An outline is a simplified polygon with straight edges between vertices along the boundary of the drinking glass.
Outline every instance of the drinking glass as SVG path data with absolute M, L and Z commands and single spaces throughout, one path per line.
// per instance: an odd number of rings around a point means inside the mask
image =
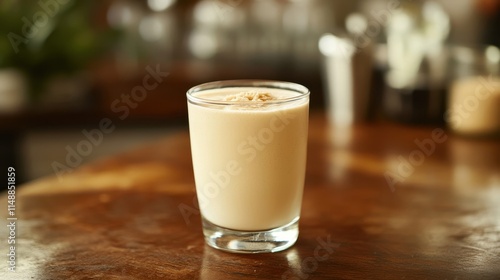
M 215 248 L 231 252 L 253 253 L 281 251 L 293 245 L 297 240 L 299 231 L 298 227 L 305 176 L 309 104 L 309 90 L 304 86 L 290 82 L 258 80 L 229 80 L 206 83 L 193 87 L 187 93 L 190 137 L 195 184 L 202 220 L 203 233 L 207 244 Z

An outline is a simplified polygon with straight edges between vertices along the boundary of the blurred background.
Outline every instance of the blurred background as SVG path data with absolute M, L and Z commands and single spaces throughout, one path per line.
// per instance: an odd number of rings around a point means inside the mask
M 461 116 L 452 103 L 463 104 L 468 96 L 461 93 L 474 91 L 475 85 L 455 83 L 470 77 L 482 77 L 493 86 L 487 88 L 499 89 L 498 81 L 489 79 L 498 75 L 500 36 L 500 0 L 437 0 L 433 1 L 403 0 L 182 0 L 114 0 L 92 1 L 59 0 L 19 1 L 1 0 L 0 5 L 0 154 L 4 170 L 9 166 L 17 167 L 18 181 L 29 181 L 46 175 L 67 173 L 82 164 L 164 136 L 177 127 L 187 125 L 185 92 L 194 85 L 208 81 L 245 78 L 287 80 L 303 84 L 311 90 L 311 110 L 326 111 L 334 123 L 382 120 L 411 125 L 443 126 L 465 134 L 497 135 L 500 129 L 500 98 L 491 99 L 496 93 L 488 92 L 488 104 L 470 105 L 472 109 L 482 111 L 484 116 L 465 125 L 456 126 Z M 351 96 L 350 103 L 355 114 L 341 113 L 335 104 L 345 104 L 345 96 Z

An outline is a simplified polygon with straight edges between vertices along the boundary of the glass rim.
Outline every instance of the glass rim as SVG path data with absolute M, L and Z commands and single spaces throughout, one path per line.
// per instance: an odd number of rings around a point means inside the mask
M 196 93 L 208 90 L 228 88 L 250 87 L 289 90 L 299 94 L 296 96 L 266 101 L 266 104 L 279 104 L 288 103 L 301 100 L 309 97 L 310 93 L 308 88 L 300 84 L 292 82 L 275 80 L 253 79 L 238 79 L 236 80 L 223 80 L 203 83 L 190 88 L 186 94 L 189 103 L 198 104 L 220 105 L 224 106 L 231 105 L 240 105 L 248 103 L 248 101 L 229 101 L 201 98 L 194 95 Z

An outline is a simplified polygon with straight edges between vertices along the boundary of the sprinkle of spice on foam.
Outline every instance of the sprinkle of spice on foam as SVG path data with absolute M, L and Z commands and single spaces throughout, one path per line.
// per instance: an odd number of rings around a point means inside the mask
M 276 100 L 277 98 L 269 93 L 259 92 L 240 92 L 240 93 L 229 95 L 224 98 L 224 101 L 238 101 L 247 102 L 245 101 L 254 102 L 263 102 L 272 100 Z

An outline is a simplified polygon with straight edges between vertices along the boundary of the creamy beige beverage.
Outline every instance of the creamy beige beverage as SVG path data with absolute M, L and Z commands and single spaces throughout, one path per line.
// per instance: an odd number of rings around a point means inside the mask
M 253 231 L 270 229 L 286 225 L 299 218 L 304 183 L 308 126 L 308 98 L 301 98 L 299 93 L 280 89 L 260 88 L 229 88 L 208 90 L 192 94 L 197 98 L 216 101 L 222 104 L 199 104 L 188 102 L 191 147 L 197 195 L 203 217 L 217 226 L 236 230 Z

